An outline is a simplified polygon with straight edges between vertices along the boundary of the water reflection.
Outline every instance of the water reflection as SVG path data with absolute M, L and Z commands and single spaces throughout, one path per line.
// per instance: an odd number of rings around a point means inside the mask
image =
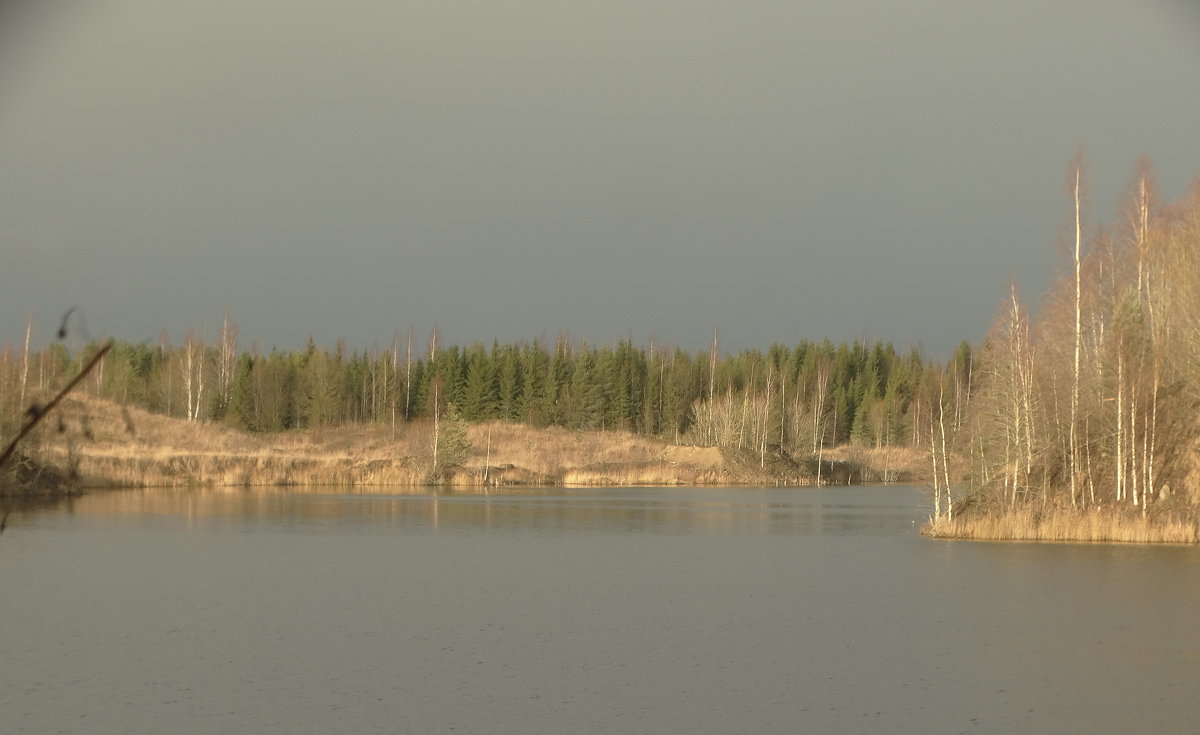
M 928 510 L 916 488 L 633 488 L 522 491 L 483 495 L 174 491 L 96 493 L 55 508 L 22 512 L 0 540 L 0 704 L 6 732 L 484 732 L 823 733 L 1194 732 L 1200 713 L 1194 689 L 1200 662 L 1194 611 L 1200 604 L 1200 548 L 939 542 L 919 539 L 914 526 Z
M 509 489 L 482 494 L 423 492 L 405 488 L 396 493 L 347 494 L 328 489 L 210 490 L 176 490 L 156 489 L 99 493 L 65 501 L 61 513 L 110 518 L 114 523 L 154 525 L 154 518 L 182 520 L 184 527 L 195 530 L 244 526 L 304 526 L 320 529 L 398 528 L 414 532 L 488 531 L 501 533 L 522 531 L 569 532 L 764 534 L 865 533 L 916 528 L 919 500 L 913 488 L 892 488 L 882 495 L 876 488 L 711 488 Z M 32 517 L 22 517 L 20 523 L 38 522 Z

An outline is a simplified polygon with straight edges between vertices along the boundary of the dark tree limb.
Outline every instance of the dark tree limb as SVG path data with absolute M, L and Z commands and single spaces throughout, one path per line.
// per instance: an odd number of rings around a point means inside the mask
M 26 413 L 26 421 L 16 436 L 5 448 L 0 457 L 0 467 L 4 466 L 14 453 L 19 442 L 29 434 L 45 416 L 49 414 L 65 396 L 79 384 L 94 368 L 112 347 L 113 343 L 111 339 L 106 341 L 92 358 L 68 384 L 44 406 L 33 405 Z

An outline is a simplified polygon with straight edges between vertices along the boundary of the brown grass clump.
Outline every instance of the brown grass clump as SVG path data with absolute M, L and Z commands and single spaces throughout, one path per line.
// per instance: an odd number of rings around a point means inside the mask
M 944 517 L 921 528 L 923 534 L 935 538 L 990 540 L 1076 542 L 1200 544 L 1200 526 L 1194 514 L 1185 509 L 1149 509 L 1145 515 L 1138 509 L 1103 507 L 1076 509 L 1068 507 L 1027 507 L 1001 510 L 972 507 L 949 522 Z

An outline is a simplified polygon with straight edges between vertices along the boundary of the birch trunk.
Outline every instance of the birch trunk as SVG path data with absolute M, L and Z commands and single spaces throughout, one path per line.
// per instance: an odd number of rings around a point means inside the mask
M 714 330 L 713 338 L 710 351 L 709 362 L 709 402 L 713 400 L 715 388 L 715 374 L 718 350 L 718 330 Z
M 27 321 L 27 327 L 25 335 L 20 383 L 20 396 L 18 404 L 21 410 L 25 410 L 25 405 L 27 382 L 29 366 L 29 349 L 32 325 L 32 314 Z
M 1139 470 L 1137 464 L 1138 459 L 1137 448 L 1137 412 L 1138 394 L 1136 381 L 1131 381 L 1129 429 L 1129 439 L 1130 443 L 1128 456 L 1130 464 L 1130 486 L 1132 502 L 1136 507 L 1139 503 Z
M 407 422 L 410 418 L 411 380 L 412 350 L 413 329 L 410 326 L 407 336 L 406 357 L 406 388 L 404 417 Z
M 187 420 L 193 421 L 195 417 L 193 411 L 193 401 L 194 397 L 193 388 L 193 342 L 190 332 L 185 340 L 184 359 L 182 366 L 182 375 L 185 391 L 186 409 L 185 411 Z
M 1118 342 L 1117 369 L 1117 393 L 1116 397 L 1117 409 L 1116 448 L 1116 469 L 1115 492 L 1117 502 L 1121 501 L 1123 497 L 1125 470 L 1124 453 L 1124 423 L 1123 416 L 1125 403 L 1124 398 L 1124 370 L 1123 351 Z
M 763 406 L 763 417 L 761 422 L 760 439 L 760 469 L 765 469 L 765 451 L 768 433 L 770 402 L 773 377 L 773 365 L 769 364 L 766 389 L 766 394 Z
M 433 403 L 434 413 L 433 461 L 435 472 L 438 466 L 438 456 L 440 441 L 440 414 L 439 387 L 437 378 L 435 376 L 434 381 L 434 399 Z
M 1075 283 L 1075 327 L 1073 377 L 1070 424 L 1069 458 L 1068 467 L 1070 479 L 1071 506 L 1076 506 L 1077 480 L 1076 476 L 1077 446 L 1077 427 L 1080 381 L 1080 369 L 1082 340 L 1081 317 L 1081 258 L 1082 230 L 1080 196 L 1081 163 L 1077 162 L 1075 167 L 1073 189 L 1075 217 L 1074 273 Z
M 943 383 L 939 403 L 939 424 L 941 440 L 942 466 L 946 496 L 947 516 L 948 521 L 953 521 L 953 507 L 948 470 L 948 459 L 946 449 L 946 437 L 944 415 L 944 381 Z
M 940 504 L 941 496 L 938 467 L 937 446 L 935 439 L 935 427 L 931 411 L 929 423 L 930 452 L 932 464 L 932 477 L 934 497 L 934 521 L 940 520 L 941 516 L 941 508 Z

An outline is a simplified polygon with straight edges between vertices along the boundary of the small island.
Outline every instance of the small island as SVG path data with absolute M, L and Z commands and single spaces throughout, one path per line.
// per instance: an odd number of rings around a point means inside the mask
M 935 537 L 1034 540 L 1197 543 L 1200 476 L 1200 419 L 1200 190 L 1199 181 L 1181 201 L 1167 205 L 1158 200 L 1152 171 L 1143 158 L 1130 184 L 1118 223 L 1092 231 L 1082 214 L 1082 162 L 1077 158 L 1069 170 L 1071 271 L 1053 285 L 1036 317 L 1031 317 L 1013 288 L 980 349 L 969 422 L 945 435 L 947 449 L 933 459 L 934 515 L 924 532 Z M 966 466 L 964 492 L 946 467 Z

